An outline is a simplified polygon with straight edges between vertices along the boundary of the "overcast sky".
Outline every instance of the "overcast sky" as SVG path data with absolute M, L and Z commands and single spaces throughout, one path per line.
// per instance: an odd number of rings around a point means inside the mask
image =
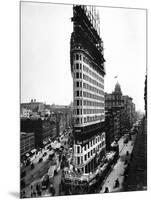
M 52 103 L 66 105 L 70 103 L 73 99 L 73 87 L 70 66 L 70 39 L 73 25 L 71 21 L 72 13 L 72 5 L 47 4 L 41 3 L 22 2 L 21 7 L 21 102 L 28 102 L 33 98 L 52 105 Z M 113 78 L 118 75 L 118 82 L 120 83 L 123 94 L 128 95 L 132 97 L 137 109 L 144 110 L 144 84 L 146 68 L 146 14 L 145 10 L 128 9 L 110 8 L 100 7 L 98 8 L 100 15 L 100 35 L 104 42 L 104 51 L 106 75 L 105 78 L 105 92 L 113 92 L 117 79 Z

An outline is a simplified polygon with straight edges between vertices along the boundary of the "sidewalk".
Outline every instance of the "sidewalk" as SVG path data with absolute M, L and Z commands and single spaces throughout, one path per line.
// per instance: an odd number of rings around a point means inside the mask
M 100 189 L 100 193 L 104 193 L 105 189 L 105 187 L 108 187 L 110 193 L 111 192 L 118 192 L 122 190 L 123 180 L 124 182 L 124 176 L 123 176 L 125 168 L 126 168 L 127 164 L 125 166 L 125 160 L 129 160 L 131 152 L 132 152 L 134 143 L 134 142 L 132 141 L 136 139 L 134 137 L 133 140 L 128 142 L 128 144 L 124 144 L 123 141 L 124 141 L 124 137 L 123 137 L 118 141 L 119 145 L 119 158 L 117 162 L 113 168 L 111 172 L 106 179 L 101 190 Z M 115 180 L 118 178 L 120 185 L 119 183 L 119 187 L 115 188 Z M 126 152 L 129 151 L 129 155 L 127 157 Z

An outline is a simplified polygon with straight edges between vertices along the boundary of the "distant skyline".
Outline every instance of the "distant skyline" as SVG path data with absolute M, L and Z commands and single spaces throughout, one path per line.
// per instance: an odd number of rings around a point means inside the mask
M 73 25 L 71 21 L 72 13 L 72 5 L 65 5 L 42 3 L 22 2 L 21 5 L 21 102 L 28 102 L 32 99 L 50 104 L 69 105 L 73 99 L 73 86 L 70 65 L 70 39 L 73 28 Z M 132 97 L 137 110 L 144 110 L 144 86 L 146 67 L 146 10 L 112 8 L 108 7 L 97 7 L 100 15 L 100 36 L 104 43 L 104 51 L 106 75 L 105 78 L 105 92 L 113 92 L 117 79 L 121 87 L 123 95 L 128 95 Z M 113 78 L 118 75 L 118 79 Z

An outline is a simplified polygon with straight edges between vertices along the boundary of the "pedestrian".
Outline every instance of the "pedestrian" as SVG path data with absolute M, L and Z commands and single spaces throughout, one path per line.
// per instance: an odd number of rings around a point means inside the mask
M 42 193 L 40 189 L 38 192 L 39 197 L 40 195 L 41 197 L 41 193 Z
M 105 187 L 105 189 L 104 193 L 108 193 L 109 191 L 108 187 Z
M 33 197 L 33 191 L 31 191 L 31 197 Z
M 39 185 L 37 183 L 36 188 L 37 193 L 39 190 Z
M 33 197 L 36 197 L 36 191 L 34 189 L 33 193 Z
M 52 191 L 52 196 L 56 195 L 55 194 L 55 190 L 53 186 Z
M 22 197 L 22 198 L 26 198 L 25 190 L 24 192 L 23 190 Z
M 115 181 L 115 187 L 118 187 L 119 186 L 119 182 L 118 177 Z

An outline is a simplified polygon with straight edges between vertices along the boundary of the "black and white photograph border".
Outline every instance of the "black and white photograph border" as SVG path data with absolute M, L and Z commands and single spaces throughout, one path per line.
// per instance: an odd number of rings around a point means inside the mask
M 2 199 L 11 199 L 19 197 L 19 188 L 20 178 L 18 173 L 20 169 L 19 156 L 19 150 L 20 146 L 18 136 L 19 138 L 19 123 L 20 113 L 18 104 L 20 103 L 18 91 L 19 85 L 18 83 L 20 70 L 19 69 L 20 65 L 17 69 L 18 63 L 16 58 L 14 63 L 14 58 L 19 57 L 17 49 L 20 46 L 16 47 L 17 40 L 16 35 L 19 39 L 19 33 L 16 34 L 17 31 L 13 30 L 15 26 L 17 30 L 19 14 L 18 10 L 19 6 L 19 3 L 14 1 L 10 9 L 8 5 L 9 17 L 4 19 L 5 23 L 10 22 L 10 14 L 14 20 L 14 16 L 17 23 L 13 26 L 11 23 L 9 28 L 6 33 L 10 32 L 10 27 L 11 27 L 12 31 L 11 33 L 15 39 L 10 42 L 13 48 L 11 52 L 10 59 L 5 59 L 5 63 L 9 63 L 9 67 L 6 70 L 10 69 L 9 74 L 7 70 L 7 74 L 7 82 L 9 78 L 9 85 L 7 85 L 6 81 L 3 77 L 2 81 L 5 81 L 0 85 L 4 86 L 4 83 L 6 83 L 4 88 L 6 88 L 5 91 L 8 90 L 10 94 L 5 99 L 5 104 L 6 106 L 4 112 L 3 118 L 8 119 L 8 111 L 6 116 L 6 108 L 9 104 L 9 111 L 11 114 L 9 118 L 12 118 L 9 126 L 8 121 L 2 125 L 2 132 L 6 132 L 6 126 L 8 129 L 9 139 L 8 135 L 4 136 L 4 144 L 2 146 L 1 152 L 3 152 L 2 159 L 3 161 L 1 167 L 2 178 L 1 191 Z M 142 3 L 136 1 L 134 2 L 125 1 L 121 3 L 120 1 L 108 2 L 104 1 L 100 2 L 95 1 L 86 1 L 88 2 L 82 1 L 79 2 L 75 1 L 65 1 L 67 2 L 61 1 L 55 1 L 55 3 L 69 3 L 91 5 L 101 6 L 124 7 L 149 8 L 150 10 L 149 4 L 145 1 Z M 150 190 L 148 182 L 148 188 L 147 192 L 136 192 L 103 194 L 95 195 L 95 198 L 101 199 L 106 199 L 110 198 L 114 199 L 127 199 L 136 198 L 140 199 L 144 198 L 148 199 Z M 83 196 L 77 196 L 81 198 L 79 199 L 85 198 L 89 198 L 87 199 L 94 197 L 91 195 Z M 78 198 L 75 196 L 63 196 L 60 198 Z M 16 14 L 12 13 L 11 11 L 14 7 L 14 2 L 16 3 L 15 8 Z M 8 142 L 6 148 L 6 141 Z M 4 12 L 1 13 L 5 16 Z M 4 63 L 2 57 L 2 61 L 4 65 Z M 13 106 L 9 103 L 13 103 Z M 148 140 L 150 141 L 149 135 Z M 8 42 L 10 40 L 7 38 Z M 3 51 L 7 48 L 5 47 Z M 149 164 L 150 158 L 148 162 Z M 4 44 L 4 42 L 1 43 Z M 3 107 L 2 110 L 3 112 Z M 149 182 L 149 177 L 148 179 Z M 56 197 L 59 198 L 61 197 Z M 149 172 L 148 175 L 149 176 Z

